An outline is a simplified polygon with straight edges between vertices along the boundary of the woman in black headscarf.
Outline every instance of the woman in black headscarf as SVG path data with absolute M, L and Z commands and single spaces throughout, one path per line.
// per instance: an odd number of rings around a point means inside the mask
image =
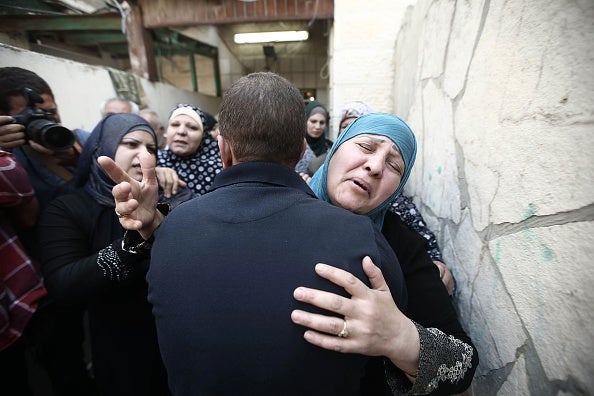
M 150 306 L 146 300 L 147 290 L 145 276 L 149 262 L 122 250 L 123 231 L 114 208 L 114 201 L 111 191 L 114 184 L 98 165 L 97 158 L 102 155 L 110 157 L 135 180 L 142 180 L 139 155 L 147 151 L 156 156 L 157 138 L 149 123 L 141 117 L 133 114 L 122 113 L 108 116 L 99 122 L 90 136 L 80 157 L 75 181 L 80 190 L 61 197 L 51 203 L 41 217 L 39 226 L 43 271 L 49 295 L 62 304 L 86 304 L 88 312 L 93 368 L 97 384 L 102 395 L 168 395 L 166 376 L 159 353 L 155 328 Z
M 329 113 L 322 103 L 315 101 L 311 101 L 306 106 L 307 129 L 306 140 L 308 145 L 317 157 L 326 153 L 331 147 L 333 142 L 326 138 L 325 134 L 328 127 L 329 119 Z

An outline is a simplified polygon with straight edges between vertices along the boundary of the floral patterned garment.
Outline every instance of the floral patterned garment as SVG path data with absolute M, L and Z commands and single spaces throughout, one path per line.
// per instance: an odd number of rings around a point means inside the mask
M 434 233 L 428 229 L 421 214 L 410 197 L 400 194 L 393 202 L 389 209 L 392 212 L 398 215 L 405 224 L 425 238 L 428 242 L 429 249 L 427 251 L 432 260 L 435 260 L 443 262 L 441 252 Z
M 202 195 L 209 191 L 215 176 L 222 170 L 222 163 L 218 146 L 217 141 L 209 136 L 204 136 L 202 141 L 197 151 L 192 156 L 183 158 L 178 156 L 167 149 L 159 152 L 158 166 L 167 167 L 174 169 L 180 178 L 187 183 L 188 187 L 198 195 Z

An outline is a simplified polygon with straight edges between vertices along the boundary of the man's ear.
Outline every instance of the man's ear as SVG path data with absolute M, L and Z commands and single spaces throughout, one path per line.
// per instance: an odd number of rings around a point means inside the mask
M 217 142 L 219 147 L 223 168 L 229 167 L 233 165 L 233 154 L 230 146 L 223 136 L 219 135 L 217 137 Z

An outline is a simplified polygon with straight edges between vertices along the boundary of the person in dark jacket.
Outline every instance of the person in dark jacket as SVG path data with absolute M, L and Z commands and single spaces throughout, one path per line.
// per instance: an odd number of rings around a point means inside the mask
M 316 275 L 313 269 L 319 261 L 333 262 L 361 279 L 365 279 L 360 263 L 368 255 L 383 269 L 397 306 L 406 310 L 406 293 L 397 259 L 379 231 L 368 218 L 353 214 L 317 199 L 307 185 L 293 169 L 304 148 L 305 120 L 300 92 L 285 79 L 273 73 L 253 73 L 238 80 L 226 93 L 220 109 L 220 134 L 218 141 L 225 170 L 217 175 L 209 192 L 171 211 L 155 232 L 148 275 L 149 295 L 156 321 L 160 347 L 169 378 L 170 387 L 174 395 L 234 395 L 241 394 L 278 395 L 359 395 L 362 387 L 361 379 L 373 358 L 356 354 L 342 354 L 313 346 L 302 338 L 302 327 L 292 323 L 289 315 L 292 310 L 306 307 L 292 298 L 292 289 L 302 284 L 347 296 L 344 291 Z M 154 215 L 143 217 L 156 204 L 156 200 L 128 200 L 129 195 L 146 198 L 154 183 L 151 162 L 145 165 L 145 183 L 137 183 L 115 168 L 113 162 L 102 158 L 101 163 L 116 182 L 124 182 L 115 187 L 116 207 L 124 227 L 137 229 L 148 242 L 156 225 Z M 337 316 L 337 327 L 330 330 L 334 337 L 349 338 L 349 322 Z

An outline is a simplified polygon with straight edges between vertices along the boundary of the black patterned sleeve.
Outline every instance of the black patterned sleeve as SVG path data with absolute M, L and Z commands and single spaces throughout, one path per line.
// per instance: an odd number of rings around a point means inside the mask
M 149 257 L 148 253 L 138 253 L 144 251 L 143 246 L 152 245 L 152 241 L 145 241 L 141 239 L 143 242 L 126 249 L 124 239 L 119 239 L 98 252 L 97 264 L 104 277 L 110 281 L 115 282 L 121 282 L 126 280 L 134 274 L 138 266 L 138 261 L 144 258 Z
M 414 385 L 407 379 L 403 372 L 394 366 L 389 360 L 385 360 L 386 377 L 391 390 L 394 395 L 445 394 L 457 393 L 461 384 L 471 381 L 478 359 L 475 349 L 470 345 L 451 335 L 447 335 L 436 328 L 425 328 L 414 322 L 420 336 L 420 361 L 419 370 Z

